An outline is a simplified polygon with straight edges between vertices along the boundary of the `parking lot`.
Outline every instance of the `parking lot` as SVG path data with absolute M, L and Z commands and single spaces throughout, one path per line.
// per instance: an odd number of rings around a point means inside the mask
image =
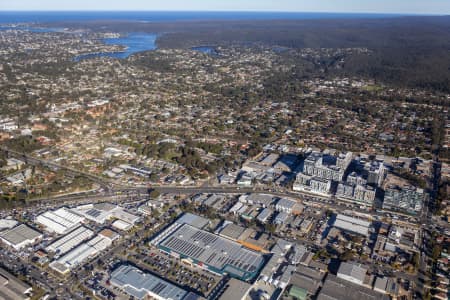
M 135 253 L 130 256 L 130 260 L 137 263 L 156 274 L 173 282 L 180 286 L 188 287 L 193 291 L 201 295 L 207 296 L 219 281 L 220 281 L 221 277 L 213 275 L 213 274 L 206 271 L 183 264 L 183 263 L 175 258 L 156 250 L 145 250 L 140 253 Z

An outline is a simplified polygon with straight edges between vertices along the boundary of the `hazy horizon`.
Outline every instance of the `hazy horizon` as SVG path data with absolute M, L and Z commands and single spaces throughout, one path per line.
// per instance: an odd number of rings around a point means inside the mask
M 309 1 L 305 0 L 281 0 L 276 2 L 267 0 L 243 0 L 214 1 L 202 0 L 186 1 L 180 0 L 154 1 L 130 0 L 125 2 L 117 0 L 101 1 L 80 0 L 76 1 L 65 1 L 43 0 L 38 2 L 31 0 L 17 0 L 0 3 L 0 11 L 122 11 L 138 11 L 191 12 L 265 12 L 308 13 L 350 13 L 395 14 L 440 15 L 446 15 L 450 14 L 450 1 L 436 0 L 430 0 L 425 3 L 421 0 L 412 0 L 408 1 L 400 0 L 394 1 L 390 0 L 369 1 L 371 0 L 343 0 L 336 4 L 336 1 L 328 0 Z

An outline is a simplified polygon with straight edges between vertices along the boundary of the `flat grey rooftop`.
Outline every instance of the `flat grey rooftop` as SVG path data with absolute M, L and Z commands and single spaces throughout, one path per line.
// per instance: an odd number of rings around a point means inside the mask
M 355 264 L 344 262 L 343 261 L 340 265 L 338 272 L 338 275 L 341 274 L 349 276 L 359 280 L 363 282 L 367 272 L 367 269 Z
M 184 213 L 176 222 L 180 224 L 188 224 L 192 226 L 197 228 L 202 229 L 208 225 L 209 224 L 209 220 L 200 216 L 189 213 Z
M 112 273 L 110 283 L 122 289 L 130 295 L 138 299 L 147 299 L 150 292 L 160 296 L 165 299 L 180 300 L 184 298 L 188 292 L 172 284 L 149 273 L 146 273 L 135 267 L 130 265 L 122 265 Z
M 0 237 L 5 240 L 14 245 L 17 245 L 27 240 L 32 240 L 40 236 L 42 234 L 41 233 L 24 224 L 15 227 L 0 234 Z
M 159 246 L 168 249 L 177 253 L 196 260 L 215 268 L 219 271 L 231 273 L 240 277 L 245 276 L 245 273 L 256 273 L 262 265 L 264 260 L 261 254 L 250 250 L 244 247 L 238 243 L 203 230 L 199 229 L 187 224 L 178 224 L 176 229 L 169 236 L 159 243 Z
M 244 232 L 245 228 L 235 224 L 231 223 L 227 225 L 220 231 L 220 235 L 227 237 L 231 239 L 237 240 L 242 234 Z
M 324 273 L 316 270 L 312 268 L 301 265 L 298 265 L 296 270 L 296 274 L 297 273 L 301 275 L 306 276 L 310 278 L 315 279 L 319 281 L 322 281 L 325 275 Z
M 306 276 L 306 275 L 295 272 L 294 272 L 289 283 L 299 288 L 305 289 L 309 294 L 314 295 L 316 294 L 320 286 L 321 281 L 317 279 Z
M 389 296 L 376 292 L 370 289 L 347 281 L 336 277 L 335 275 L 329 274 L 317 298 L 319 300 L 390 300 Z
M 229 285 L 228 286 L 224 292 L 218 299 L 219 300 L 241 299 L 246 296 L 251 287 L 251 285 L 245 282 L 232 278 L 231 278 L 227 285 Z

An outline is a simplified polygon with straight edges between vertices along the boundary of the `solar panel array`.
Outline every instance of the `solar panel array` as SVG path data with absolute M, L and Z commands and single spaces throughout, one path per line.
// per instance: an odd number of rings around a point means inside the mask
M 257 271 L 264 261 L 262 255 L 258 253 L 245 248 L 238 243 L 203 230 L 198 229 L 187 224 L 181 226 L 160 243 L 160 245 L 182 255 L 186 256 L 206 264 L 220 270 L 225 271 L 226 266 L 230 266 L 234 268 L 226 268 L 230 270 L 236 269 L 236 275 L 241 276 L 243 271 L 251 273 Z
M 88 210 L 86 213 L 86 214 L 95 218 L 96 218 L 101 215 L 102 212 L 98 210 L 93 208 L 93 209 Z

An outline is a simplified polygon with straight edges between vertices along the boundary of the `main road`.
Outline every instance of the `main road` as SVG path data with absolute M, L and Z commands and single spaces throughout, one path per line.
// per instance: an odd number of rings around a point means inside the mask
M 9 156 L 12 156 L 25 161 L 25 163 L 32 165 L 36 165 L 45 166 L 50 168 L 61 169 L 67 171 L 68 173 L 78 175 L 89 179 L 97 183 L 106 189 L 108 189 L 112 186 L 123 186 L 116 182 L 103 177 L 82 171 L 69 166 L 67 166 L 47 160 L 39 158 L 34 157 L 30 155 L 13 150 L 0 145 L 0 150 L 4 152 Z

